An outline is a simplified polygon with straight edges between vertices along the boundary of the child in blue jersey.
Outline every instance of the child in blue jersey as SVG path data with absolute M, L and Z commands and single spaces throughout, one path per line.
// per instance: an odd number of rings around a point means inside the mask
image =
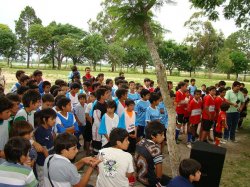
M 126 129 L 129 134 L 129 138 L 128 139 L 130 143 L 128 149 L 126 150 L 130 153 L 134 153 L 135 152 L 136 144 L 137 132 L 137 128 L 135 124 L 136 119 L 136 115 L 134 111 L 134 108 L 135 104 L 133 100 L 127 99 L 125 102 L 126 108 L 122 115 L 121 116 L 119 121 L 118 128 L 121 128 Z
M 160 97 L 157 93 L 153 92 L 151 94 L 150 92 L 150 97 L 149 99 L 150 105 L 147 109 L 146 112 L 146 116 L 145 121 L 146 119 L 146 126 L 149 122 L 153 121 L 157 121 L 160 122 L 160 112 L 157 107 L 160 101 Z
M 48 81 L 44 81 L 42 87 L 42 88 L 44 92 L 40 95 L 49 94 L 50 94 L 51 83 Z
M 60 111 L 57 113 L 56 124 L 57 133 L 62 133 L 67 132 L 73 134 L 80 129 L 78 129 L 78 124 L 72 112 L 71 111 L 71 102 L 69 98 L 66 98 L 64 97 L 57 101 L 57 105 Z
M 141 94 L 141 100 L 139 100 L 135 106 L 136 119 L 136 123 L 135 124 L 137 127 L 137 136 L 138 138 L 145 137 L 144 133 L 144 129 L 146 125 L 146 120 L 145 122 L 146 116 L 146 109 L 150 106 L 150 102 L 148 100 L 150 96 L 150 92 L 146 89 L 142 89 Z
M 72 111 L 74 107 L 79 103 L 78 98 L 78 93 L 81 87 L 81 85 L 75 82 L 71 84 L 70 88 L 70 92 L 66 93 L 66 97 L 70 99 L 71 101 L 71 105 Z
M 130 81 L 129 84 L 129 88 L 128 99 L 130 99 L 134 101 L 136 101 L 140 99 L 140 98 L 139 94 L 135 91 L 136 87 L 135 86 L 135 82 L 134 81 Z
M 39 88 L 39 93 L 42 94 L 44 92 L 43 87 L 43 82 L 42 75 L 43 77 L 42 71 L 38 70 L 35 70 L 33 73 L 33 75 L 34 81 L 35 79 Z
M 126 89 L 122 88 L 121 88 L 117 90 L 116 93 L 117 98 L 116 102 L 117 106 L 116 112 L 119 117 L 121 117 L 121 116 L 125 109 L 125 100 L 126 100 L 128 95 L 128 91 Z
M 106 114 L 103 115 L 101 121 L 100 127 L 98 131 L 99 134 L 102 135 L 102 147 L 108 147 L 110 146 L 109 139 L 110 131 L 111 133 L 112 129 L 117 128 L 119 121 L 119 117 L 118 115 L 114 113 L 116 109 L 116 105 L 115 101 L 108 101 L 107 104 L 107 110 Z
M 25 74 L 26 73 L 22 70 L 18 70 L 16 73 L 16 78 L 18 82 L 13 85 L 10 91 L 12 93 L 16 93 L 18 88 L 21 86 L 20 79 L 21 76 Z

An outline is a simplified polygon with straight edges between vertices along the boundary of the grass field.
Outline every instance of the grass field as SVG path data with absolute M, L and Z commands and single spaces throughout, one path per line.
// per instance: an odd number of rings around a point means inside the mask
M 224 146 L 227 150 L 227 153 L 222 176 L 221 183 L 221 187 L 250 187 L 250 147 L 249 149 L 250 142 L 250 119 L 249 114 L 244 122 L 244 129 L 237 133 L 236 138 L 240 141 L 237 143 L 229 143 Z M 57 79 L 61 79 L 66 80 L 70 70 L 43 70 L 43 76 L 45 80 L 49 80 L 53 83 Z M 15 73 L 17 69 L 11 68 L 3 68 L 3 73 L 7 80 L 7 85 L 6 89 L 9 90 L 12 85 L 16 82 Z M 125 73 L 125 76 L 128 81 L 133 80 L 142 83 L 144 78 L 147 77 L 156 81 L 156 76 L 153 74 L 146 74 L 146 75 L 139 73 Z M 202 84 L 213 85 L 219 81 L 223 77 L 226 75 L 213 75 L 213 79 L 204 78 L 196 78 L 196 84 L 199 89 Z M 184 143 L 178 146 L 183 158 L 189 157 L 190 149 L 187 148 Z M 180 76 L 168 76 L 168 80 L 173 81 L 175 85 L 180 81 L 186 78 L 190 79 L 190 77 Z M 113 78 L 118 76 L 118 72 L 114 73 L 107 71 L 107 69 L 104 69 L 105 78 Z M 164 168 L 164 173 L 170 174 L 168 162 L 166 162 Z M 35 69 L 25 69 L 26 74 L 31 74 Z M 233 80 L 227 81 L 227 86 L 231 86 Z M 247 88 L 250 90 L 250 82 L 245 82 Z M 100 72 L 93 72 L 93 75 L 96 75 Z M 83 71 L 80 72 L 83 74 Z

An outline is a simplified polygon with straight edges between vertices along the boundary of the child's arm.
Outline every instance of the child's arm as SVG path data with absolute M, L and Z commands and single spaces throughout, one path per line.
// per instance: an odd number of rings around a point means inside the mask
M 106 134 L 104 134 L 104 135 L 107 140 L 108 142 L 109 140 L 109 136 Z
M 83 126 L 83 125 L 80 121 L 76 114 L 74 114 L 76 120 L 79 126 Z
M 89 114 L 90 113 L 85 113 L 85 114 L 87 121 L 90 121 L 88 122 L 92 123 L 92 119 Z
M 162 163 L 158 163 L 160 164 L 155 165 L 155 171 L 157 179 L 161 179 L 162 175 Z
M 66 128 L 66 132 L 73 134 L 75 131 L 75 127 L 73 125 L 72 127 Z

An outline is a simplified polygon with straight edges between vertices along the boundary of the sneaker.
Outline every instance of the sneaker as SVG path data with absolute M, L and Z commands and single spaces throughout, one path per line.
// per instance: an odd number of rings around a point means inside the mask
M 236 139 L 232 139 L 231 142 L 235 143 L 239 143 L 238 142 Z
M 225 144 L 229 141 L 227 139 L 223 139 L 219 142 L 222 144 Z
M 190 148 L 192 148 L 191 142 L 187 142 L 187 144 L 186 144 L 188 148 L 192 149 Z

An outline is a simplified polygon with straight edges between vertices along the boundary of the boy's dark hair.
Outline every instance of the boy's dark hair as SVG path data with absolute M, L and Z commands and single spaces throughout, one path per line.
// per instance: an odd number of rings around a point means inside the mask
M 30 87 L 32 85 L 37 85 L 37 81 L 34 79 L 29 79 L 27 83 L 27 86 Z
M 96 90 L 94 89 L 101 85 L 99 82 L 96 82 L 92 84 L 92 90 Z
M 107 80 L 106 78 L 106 85 L 107 85 L 114 80 L 108 78 Z
M 51 83 L 48 81 L 43 81 L 42 89 L 43 88 L 44 90 L 45 86 L 49 86 L 47 85 L 51 86 Z
M 188 79 L 184 79 L 183 82 L 185 83 L 189 83 L 189 80 Z M 181 80 L 181 82 L 182 82 L 182 81 Z
M 182 89 L 180 88 L 186 85 L 186 82 L 182 81 L 180 82 L 179 82 L 177 86 L 179 90 L 180 89 Z
M 31 147 L 30 142 L 27 140 L 21 137 L 14 137 L 10 139 L 9 140 L 6 144 L 4 148 L 5 158 L 8 162 L 15 163 L 21 162 L 20 161 L 21 156 L 27 156 L 28 153 Z
M 202 84 L 202 88 L 204 85 L 206 88 L 206 84 Z
M 174 83 L 171 81 L 167 81 L 168 86 L 169 85 Z
M 15 72 L 17 73 L 15 74 L 17 79 L 20 78 L 21 75 L 26 73 L 22 70 L 19 70 Z
M 36 76 L 41 75 L 42 77 L 42 71 L 38 70 L 36 70 L 33 72 L 33 76 Z
M 112 147 L 117 145 L 117 141 L 123 142 L 125 139 L 125 138 L 129 136 L 128 132 L 124 129 L 120 128 L 115 128 L 111 131 L 110 136 L 110 143 L 111 147 Z
M 62 150 L 66 149 L 67 150 L 72 147 L 76 146 L 77 144 L 77 139 L 73 134 L 67 133 L 61 133 L 63 134 L 59 134 L 56 138 L 54 144 L 54 149 L 56 154 L 61 154 Z
M 49 118 L 55 119 L 57 116 L 56 112 L 52 109 L 51 108 L 48 108 L 44 109 L 40 111 L 39 110 L 39 115 L 37 115 L 38 119 L 39 117 L 40 123 L 39 125 L 43 124 L 48 121 Z
M 129 83 L 129 85 L 133 83 L 135 84 L 135 82 L 133 81 L 129 81 L 128 85 Z
M 146 89 L 142 89 L 140 93 L 141 97 L 142 98 L 147 95 L 150 94 L 150 91 Z
M 101 96 L 104 96 L 106 91 L 108 91 L 104 88 L 98 88 L 100 89 L 96 90 L 95 94 L 98 101 L 101 99 Z
M 19 82 L 23 82 L 30 79 L 31 78 L 27 75 L 23 75 L 19 78 Z
M 216 90 L 216 87 L 214 86 L 210 86 L 208 90 L 208 91 L 215 90 Z
M 68 98 L 65 97 L 61 98 L 61 99 L 57 101 L 56 105 L 60 110 L 64 109 L 61 107 L 66 107 L 67 104 L 71 102 L 72 101 Z
M 222 87 L 219 87 L 218 92 L 219 94 L 227 90 L 225 89 L 227 88 Z
M 66 98 L 66 96 L 64 95 L 59 95 L 55 97 L 55 101 L 54 101 L 56 106 L 57 106 L 57 102 L 62 98 Z
M 98 88 L 105 88 L 107 90 L 112 91 L 112 88 L 106 85 L 102 85 Z
M 116 111 L 117 107 L 116 102 L 112 100 L 111 101 L 107 101 L 107 108 L 114 108 L 115 110 L 113 111 Z
M 201 90 L 198 90 L 198 89 L 194 91 L 194 95 L 197 93 L 201 94 Z
M 121 88 L 128 90 L 129 88 L 127 84 L 123 84 L 122 83 Z
M 65 83 L 65 81 L 61 79 L 57 79 L 56 81 L 55 79 L 55 85 L 59 86 L 60 88 L 61 86 L 61 85 Z M 67 83 L 66 84 L 67 86 Z
M 90 67 L 86 67 L 85 70 L 86 72 L 87 69 L 91 70 Z
M 21 102 L 20 97 L 19 98 L 18 94 L 14 93 L 8 93 L 6 96 L 6 98 L 10 100 L 12 102 Z
M 33 127 L 32 126 L 29 122 L 25 121 L 15 121 L 12 125 L 10 129 L 10 137 L 21 136 L 23 136 L 29 134 L 33 131 Z
M 240 84 L 240 86 L 245 87 L 245 85 L 242 81 Z
M 246 88 L 242 88 L 241 91 L 242 93 L 247 94 L 248 94 L 248 90 Z
M 192 78 L 191 80 L 190 78 L 190 82 L 195 82 L 196 80 Z
M 123 84 L 123 80 L 121 79 L 119 79 L 115 81 L 115 83 L 118 87 L 119 84 Z
M 219 88 L 221 86 L 226 86 L 226 82 L 222 80 L 221 81 L 220 80 L 218 84 Z
M 42 97 L 42 102 L 54 102 L 54 98 L 52 94 L 44 94 Z
M 70 85 L 70 89 L 80 89 L 81 87 L 81 85 L 79 83 L 75 82 L 74 82 Z
M 29 90 L 25 93 L 24 94 L 22 98 L 22 102 L 24 107 L 30 107 L 30 103 L 34 104 L 35 103 L 40 100 L 41 100 L 41 96 L 39 92 L 35 90 Z
M 20 86 L 17 90 L 17 94 L 19 95 L 23 95 L 25 92 L 29 90 L 29 87 L 27 86 Z
M 130 99 L 126 99 L 125 101 L 125 105 L 128 106 L 133 104 L 134 106 L 135 104 L 135 102 L 134 101 Z
M 53 85 L 52 87 L 51 85 L 50 92 L 52 95 L 54 91 L 54 90 L 59 88 L 61 87 L 57 85 Z
M 144 87 L 139 83 L 136 83 L 136 89 L 137 91 L 140 87 Z
M 150 82 L 150 79 L 148 78 L 144 78 L 144 84 L 146 82 Z
M 38 89 L 39 87 L 36 85 L 29 85 L 29 89 L 34 90 Z
M 159 100 L 160 98 L 159 94 L 154 92 L 150 93 L 150 96 L 149 101 L 151 104 L 155 101 Z
M 97 76 L 97 78 L 102 77 L 104 77 L 104 74 L 103 73 L 99 73 Z
M 85 85 L 87 88 L 91 86 L 91 84 L 87 81 L 86 81 L 82 84 Z
M 230 107 L 229 103 L 225 102 L 223 102 L 220 107 L 221 111 L 227 111 Z
M 240 82 L 236 81 L 234 81 L 232 87 L 240 86 L 242 84 Z
M 77 71 L 77 66 L 75 65 L 74 64 L 71 68 L 71 70 L 74 71 L 72 72 Z
M 61 88 L 56 88 L 52 93 L 53 96 L 56 97 L 57 97 L 59 92 L 62 91 Z
M 128 90 L 124 89 L 125 88 L 121 88 L 117 90 L 116 93 L 117 98 L 119 99 L 124 95 L 128 93 Z
M 96 97 L 96 94 L 94 92 L 90 92 L 89 96 L 93 96 Z
M 0 96 L 0 104 L 1 102 L 0 107 L 0 113 L 1 113 L 6 110 L 10 110 L 13 106 L 13 103 L 8 99 L 4 96 Z
M 195 160 L 193 159 L 185 159 L 183 160 L 182 160 L 179 166 L 179 172 L 181 176 L 187 179 L 189 179 L 190 174 L 191 175 L 195 176 L 195 173 L 201 169 L 201 164 Z
M 145 131 L 145 135 L 146 139 L 150 139 L 151 141 L 153 135 L 155 138 L 157 135 L 158 134 L 162 134 L 165 130 L 164 124 L 163 126 L 159 121 L 152 121 L 146 126 Z
M 78 100 L 82 99 L 82 98 L 86 100 L 87 99 L 86 94 L 83 93 L 78 95 Z

